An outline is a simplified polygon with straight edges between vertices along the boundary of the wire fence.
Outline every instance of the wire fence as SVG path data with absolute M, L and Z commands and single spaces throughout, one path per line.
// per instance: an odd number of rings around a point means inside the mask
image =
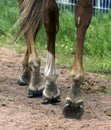
M 93 6 L 93 14 L 95 15 L 99 15 L 101 13 L 108 13 L 108 12 L 111 7 L 111 0 L 93 0 L 93 4 L 92 2 Z M 76 5 L 77 0 L 56 0 L 61 11 L 69 10 L 69 11 L 73 12 L 73 11 L 75 7 L 75 3 Z

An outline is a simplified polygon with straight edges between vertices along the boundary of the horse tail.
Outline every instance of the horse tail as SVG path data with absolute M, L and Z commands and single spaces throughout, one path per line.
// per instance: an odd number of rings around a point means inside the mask
M 43 23 L 42 22 L 43 6 L 46 0 L 22 0 L 22 2 L 18 4 L 20 4 L 19 8 L 20 6 L 20 15 L 18 19 L 18 23 L 20 24 L 20 28 L 17 33 L 16 36 L 15 40 L 18 38 L 21 33 L 25 33 L 30 29 L 31 29 L 33 33 L 39 28 L 41 27 L 39 26 Z

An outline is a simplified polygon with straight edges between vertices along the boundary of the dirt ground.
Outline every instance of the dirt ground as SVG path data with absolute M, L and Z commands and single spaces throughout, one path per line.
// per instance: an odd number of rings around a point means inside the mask
M 59 68 L 59 77 L 57 81 L 58 86 L 60 90 L 61 96 L 61 102 L 56 105 L 45 105 L 41 104 L 42 100 L 42 98 L 37 98 L 31 99 L 27 98 L 27 87 L 29 86 L 20 86 L 16 84 L 16 80 L 21 71 L 22 67 L 21 63 L 24 55 L 22 54 L 18 54 L 14 49 L 10 48 L 0 48 L 0 130 L 111 130 L 111 82 L 105 79 L 111 76 L 111 75 L 107 74 L 108 75 L 103 75 L 91 73 L 86 73 L 85 76 L 85 81 L 84 81 L 82 89 L 81 89 L 84 100 L 85 106 L 84 113 L 83 117 L 79 120 L 75 119 L 68 119 L 63 116 L 62 111 L 65 100 L 70 84 L 68 76 L 69 76 L 69 72 L 67 69 Z M 43 74 L 44 66 L 41 70 L 41 74 L 43 77 Z M 42 82 L 45 82 L 44 78 Z

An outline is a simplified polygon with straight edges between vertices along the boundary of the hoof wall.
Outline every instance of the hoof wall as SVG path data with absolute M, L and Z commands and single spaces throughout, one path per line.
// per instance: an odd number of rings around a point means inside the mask
M 36 89 L 36 91 L 29 89 L 28 90 L 28 98 L 34 98 L 39 97 L 38 91 Z
M 44 86 L 40 86 L 38 89 L 38 94 L 41 98 L 42 97 L 44 88 L 46 88 Z
M 68 101 L 65 105 L 63 111 L 64 116 L 67 118 L 73 118 L 80 119 L 82 116 L 84 112 L 84 109 L 83 102 L 77 103 L 79 104 L 75 104 L 70 101 Z
M 23 86 L 28 85 L 28 83 L 22 82 L 19 78 L 16 82 L 16 84 L 21 85 L 19 86 Z
M 51 99 L 47 98 L 44 97 L 42 104 L 55 104 L 61 101 L 60 98 L 60 96 L 58 96 L 56 97 Z

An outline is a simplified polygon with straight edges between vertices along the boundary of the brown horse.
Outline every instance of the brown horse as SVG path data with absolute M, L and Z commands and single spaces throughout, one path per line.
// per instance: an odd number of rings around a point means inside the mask
M 23 68 L 22 73 L 21 73 L 17 82 L 20 85 L 24 85 L 29 84 L 28 93 L 28 97 L 37 97 L 43 95 L 43 104 L 51 103 L 55 103 L 60 101 L 60 95 L 59 90 L 56 84 L 56 80 L 58 76 L 57 67 L 56 69 L 55 60 L 55 47 L 56 35 L 59 29 L 59 10 L 57 6 L 57 4 L 55 0 L 17 0 L 19 1 L 20 9 L 20 13 L 19 22 L 21 27 L 17 35 L 21 34 L 21 32 L 23 32 L 25 36 L 27 44 L 27 49 L 24 60 L 23 61 Z M 88 27 L 90 23 L 92 16 L 92 0 L 78 0 L 75 7 L 75 22 L 77 30 L 77 40 L 76 53 L 74 59 L 74 63 L 70 74 L 71 84 L 72 87 L 69 90 L 68 94 L 66 98 L 66 102 L 64 106 L 63 112 L 65 116 L 65 117 L 69 117 L 80 118 L 83 114 L 83 107 L 84 107 L 82 98 L 80 92 L 80 86 L 83 80 L 84 73 L 83 70 L 83 51 L 85 34 Z M 46 78 L 46 82 L 44 86 L 40 87 L 40 82 L 41 78 L 40 73 L 40 60 L 37 52 L 34 45 L 35 43 L 35 39 L 37 34 L 40 29 L 42 23 L 44 24 L 46 33 L 47 35 L 47 61 L 44 74 Z

